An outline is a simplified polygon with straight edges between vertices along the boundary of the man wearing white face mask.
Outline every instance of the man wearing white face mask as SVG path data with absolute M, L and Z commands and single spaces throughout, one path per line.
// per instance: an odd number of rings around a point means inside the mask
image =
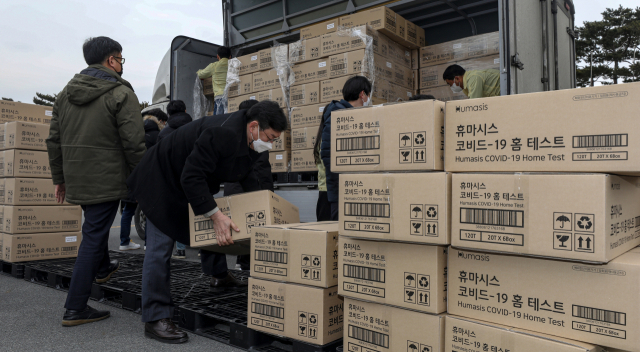
M 451 88 L 454 93 L 463 93 L 471 99 L 485 97 L 500 96 L 500 75 L 499 71 L 495 69 L 479 70 L 471 70 L 467 71 L 459 65 L 452 65 L 447 68 L 443 74 L 443 78 Z
M 355 107 L 371 106 L 371 95 L 372 87 L 368 79 L 362 76 L 354 76 L 346 81 L 342 91 L 343 99 L 339 101 L 335 100 L 328 104 L 324 109 L 323 116 L 321 145 L 320 146 L 320 155 L 325 168 L 327 193 L 327 197 L 331 210 L 331 220 L 335 221 L 338 220 L 338 208 L 339 176 L 331 171 L 331 112 L 333 111 Z
M 171 322 L 172 306 L 170 290 L 170 260 L 174 241 L 190 244 L 188 210 L 189 204 L 196 215 L 204 215 L 212 219 L 218 242 L 222 246 L 233 244 L 232 231 L 240 231 L 236 224 L 219 210 L 212 195 L 219 192 L 221 184 L 225 182 L 239 182 L 245 192 L 261 190 L 252 168 L 261 153 L 271 149 L 271 142 L 287 129 L 287 118 L 277 103 L 270 101 L 262 101 L 249 109 L 223 115 L 209 116 L 190 122 L 163 139 L 146 153 L 139 165 L 127 180 L 127 185 L 147 218 L 146 249 L 142 280 L 142 320 L 145 324 L 145 335 L 164 343 L 180 343 L 188 341 L 188 336 Z M 211 285 L 219 288 L 221 281 L 229 286 L 239 285 L 239 281 L 227 273 L 209 273 L 210 267 L 203 266 L 203 271 L 212 276 Z M 202 250 L 203 259 L 207 254 Z

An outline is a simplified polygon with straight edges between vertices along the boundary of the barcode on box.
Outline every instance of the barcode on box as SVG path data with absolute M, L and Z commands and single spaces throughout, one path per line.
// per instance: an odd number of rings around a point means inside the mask
M 288 258 L 287 253 L 281 252 L 268 251 L 260 250 L 255 250 L 255 260 L 259 261 L 270 262 L 274 263 L 287 264 Z
M 306 137 L 297 137 L 299 138 L 294 138 L 293 142 L 294 144 L 297 143 L 306 143 Z
M 389 335 L 384 334 L 359 327 L 351 325 L 349 325 L 348 330 L 349 337 L 351 338 L 369 343 L 386 348 L 389 348 Z
M 194 223 L 195 232 L 196 231 L 200 231 L 209 230 L 213 229 L 213 222 L 210 220 L 205 220 L 201 221 L 198 221 Z
M 573 147 L 576 148 L 608 147 L 619 147 L 628 146 L 628 134 L 612 134 L 608 135 L 596 135 L 574 136 L 573 139 Z
M 524 211 L 505 210 L 487 209 L 464 208 L 460 208 L 460 222 L 465 224 L 488 225 L 515 227 L 524 227 Z
M 271 317 L 280 319 L 284 319 L 284 308 L 267 305 L 258 303 L 252 302 L 251 306 L 252 310 L 252 313 Z
M 369 25 L 374 26 L 381 24 L 381 20 L 379 19 L 377 20 L 375 20 L 369 23 Z
M 322 76 L 327 74 L 327 70 L 321 70 L 323 71 L 318 71 L 318 76 Z
M 298 95 L 293 95 L 291 98 L 291 100 L 303 100 L 304 98 L 304 94 L 296 94 Z
M 343 63 L 344 64 L 331 65 L 330 70 L 334 71 L 346 69 L 347 65 Z
M 377 217 L 390 218 L 390 204 L 366 203 L 345 203 L 345 207 L 344 211 L 345 216 L 358 216 Z
M 386 279 L 385 276 L 385 269 L 380 269 L 365 267 L 347 264 L 344 264 L 343 269 L 343 273 L 345 277 L 359 279 L 384 283 Z
M 62 225 L 77 225 L 78 223 L 78 221 L 76 220 L 63 220 L 62 223 Z
M 575 317 L 592 320 L 614 324 L 621 325 L 626 325 L 626 313 L 617 312 L 601 309 L 587 307 L 575 305 L 573 305 L 572 312 L 573 316 Z
M 367 150 L 380 149 L 380 136 L 367 136 L 365 137 L 359 137 L 341 138 L 337 139 L 336 144 L 337 151 Z
M 70 247 L 61 247 L 61 250 L 62 252 L 77 251 L 78 246 L 74 246 Z

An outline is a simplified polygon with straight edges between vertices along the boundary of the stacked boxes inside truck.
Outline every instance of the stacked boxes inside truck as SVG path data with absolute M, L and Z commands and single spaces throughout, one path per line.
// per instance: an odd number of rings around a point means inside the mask
M 17 104 L 14 117 L 7 117 L 5 107 L 3 107 L 3 120 L 17 119 L 21 121 L 6 122 L 0 126 L 0 234 L 2 236 L 1 259 L 6 262 L 17 262 L 76 257 L 82 239 L 81 228 L 81 208 L 67 203 L 60 205 L 56 201 L 45 141 L 49 134 L 50 108 Z M 46 122 L 48 124 L 25 122 L 26 120 Z M 30 116 L 20 111 L 34 111 Z
M 248 328 L 301 341 L 309 344 L 323 346 L 343 338 L 344 305 L 343 300 L 338 294 L 338 255 L 337 251 L 338 237 L 338 222 L 333 222 L 262 226 L 254 229 L 251 235 L 251 247 L 252 251 L 251 276 L 249 280 Z
M 432 45 L 420 48 L 419 61 L 420 70 L 417 84 L 420 94 L 432 95 L 437 99 L 443 101 L 467 99 L 465 93 L 453 93 L 443 78 L 443 74 L 447 67 L 453 64 L 459 65 L 467 71 L 493 69 L 500 70 L 499 32 L 495 32 L 464 38 L 459 40 Z
M 447 308 L 447 265 L 449 238 L 451 175 L 443 171 L 444 111 L 445 103 L 433 100 L 422 100 L 332 112 L 332 171 L 340 173 L 339 208 L 340 239 L 339 244 L 339 294 L 345 297 L 345 326 L 344 351 L 443 351 L 445 344 L 445 315 Z
M 621 350 L 640 351 L 640 294 L 638 290 L 640 263 L 640 174 L 639 131 L 636 117 L 640 99 L 640 82 L 621 85 L 607 86 L 447 102 L 445 170 L 457 173 L 452 178 L 451 240 L 453 248 L 449 253 L 449 313 L 460 316 L 446 331 L 461 340 L 466 337 L 460 333 L 477 318 L 487 326 L 504 325 Z M 513 344 L 502 348 L 516 348 Z

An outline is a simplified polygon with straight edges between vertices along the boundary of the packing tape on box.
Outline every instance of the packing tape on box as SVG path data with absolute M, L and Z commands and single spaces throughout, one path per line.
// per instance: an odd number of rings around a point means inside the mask
M 295 77 L 291 69 L 292 64 L 289 60 L 288 49 L 289 51 L 289 45 L 279 43 L 271 48 L 271 54 L 274 67 L 278 76 L 283 94 L 283 98 L 287 109 L 290 109 L 289 94 L 289 89 L 293 84 L 295 80 Z M 290 128 L 291 122 L 289 120 L 289 116 L 287 116 L 288 124 Z

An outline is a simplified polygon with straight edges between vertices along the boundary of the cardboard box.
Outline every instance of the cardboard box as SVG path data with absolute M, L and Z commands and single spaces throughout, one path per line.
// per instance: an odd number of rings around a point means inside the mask
M 318 171 L 314 156 L 314 149 L 307 149 L 305 150 L 293 150 L 291 153 L 291 172 L 316 172 Z
M 565 352 L 605 352 L 601 347 L 577 341 L 515 328 L 508 326 L 496 324 L 454 316 L 447 316 L 445 340 L 451 344 L 444 347 L 446 352 L 468 351 L 471 346 L 486 346 L 487 350 L 529 352 L 542 351 Z
M 257 93 L 253 93 L 253 94 L 237 96 L 238 97 L 229 97 L 228 100 L 228 113 L 230 113 L 235 112 L 239 110 L 239 106 L 243 101 L 248 100 L 257 100 Z
M 605 265 L 592 265 L 545 259 L 458 250 L 451 248 L 449 254 L 448 312 L 452 314 L 496 323 L 614 348 L 633 350 L 640 346 L 640 337 L 637 333 L 640 323 L 640 292 L 637 288 L 640 271 L 640 248 L 633 249 Z
M 294 65 L 292 69 L 294 77 L 294 84 L 298 85 L 303 84 L 315 82 L 326 79 L 329 77 L 328 59 L 324 58 L 323 59 L 315 60 L 299 64 Z
M 494 55 L 462 61 L 457 61 L 454 63 L 448 63 L 422 68 L 420 70 L 420 89 L 425 89 L 440 86 L 448 86 L 446 82 L 443 78 L 444 71 L 452 64 L 458 64 L 468 71 L 473 70 L 500 69 L 500 62 L 499 55 Z
M 74 206 L 70 205 L 62 206 L 21 206 L 3 205 L 3 225 L 2 232 L 12 234 L 36 233 L 47 232 L 63 232 L 80 231 L 82 223 L 82 211 L 80 206 Z
M 45 151 L 36 151 L 13 149 L 0 151 L 0 177 L 22 177 L 45 178 L 51 178 L 51 171 L 49 165 L 48 153 Z
M 295 129 L 291 130 L 292 142 L 292 150 L 313 149 L 315 144 L 319 126 L 313 127 L 307 127 Z
M 237 245 L 248 247 L 253 227 L 275 224 L 299 223 L 299 211 L 297 207 L 273 192 L 265 190 L 240 194 L 216 199 L 219 208 L 225 215 L 229 216 L 240 229 L 240 232 L 232 232 L 233 242 L 245 242 Z M 217 245 L 212 221 L 202 215 L 195 216 L 191 206 L 189 211 L 190 231 L 190 247 L 199 247 L 216 252 L 228 249 Z
M 446 245 L 450 243 L 449 230 L 450 226 L 451 192 L 451 174 L 442 172 L 433 172 L 429 173 L 389 173 L 367 174 L 340 174 L 340 188 L 339 211 L 341 235 L 360 238 L 410 242 L 425 244 Z
M 55 187 L 50 179 L 26 178 L 4 178 L 0 180 L 0 204 L 11 205 L 58 205 L 55 196 Z M 68 202 L 63 204 L 69 205 Z
M 330 20 L 312 25 L 301 29 L 300 32 L 300 37 L 302 40 L 307 39 L 319 37 L 323 35 L 337 31 L 339 24 L 339 18 L 335 18 Z
M 339 100 L 343 99 L 342 90 L 347 80 L 355 75 L 351 76 L 345 76 L 328 80 L 324 80 L 320 82 L 320 88 L 321 94 L 320 99 L 321 103 L 326 104 L 334 100 Z
M 277 152 L 269 151 L 269 160 L 271 165 L 271 169 L 272 173 L 285 173 L 289 171 L 289 156 L 292 151 L 281 151 Z
M 0 125 L 0 149 L 17 149 L 40 150 L 47 150 L 46 139 L 49 135 L 49 125 L 36 123 L 22 122 L 14 121 L 16 122 L 8 122 Z
M 307 127 L 319 126 L 321 122 L 323 114 L 324 108 L 326 104 L 322 104 L 312 105 L 307 106 L 295 107 L 291 108 L 291 128 L 293 129 Z
M 271 89 L 280 88 L 280 74 L 283 74 L 284 70 L 282 69 L 269 69 L 271 70 L 257 72 L 253 73 L 253 89 L 257 92 Z
M 260 70 L 259 65 L 260 60 L 259 59 L 259 52 L 250 54 L 236 58 L 241 62 L 241 64 L 238 71 L 238 75 L 244 75 L 259 71 Z
M 203 95 L 207 97 L 213 97 L 215 96 L 212 83 L 212 77 L 207 77 L 209 78 L 201 79 L 201 81 L 203 89 Z
M 628 226 L 640 218 L 640 178 L 599 174 L 481 174 L 462 173 L 453 175 L 454 191 L 452 195 L 452 244 L 457 247 L 486 251 L 493 251 L 592 262 L 605 263 L 640 245 L 640 227 Z
M 274 68 L 274 64 L 272 56 L 272 48 L 269 48 L 261 50 L 258 52 L 259 58 L 259 70 L 262 71 L 266 70 L 270 70 Z
M 370 10 L 364 11 L 349 15 L 340 18 L 340 25 L 347 28 L 351 28 L 366 25 L 388 36 L 393 39 L 400 38 L 398 35 L 397 17 L 400 17 L 393 11 L 387 7 L 382 6 Z
M 82 231 L 76 232 L 46 233 L 37 233 L 20 235 L 4 234 L 0 233 L 0 243 L 2 246 L 2 260 L 6 262 L 10 262 L 14 263 L 18 262 L 42 260 L 66 258 L 73 258 L 77 257 L 79 247 L 82 240 Z
M 273 140 L 272 144 L 272 148 L 270 151 L 274 152 L 291 150 L 291 132 L 290 130 L 286 130 L 281 133 L 280 137 L 277 138 Z
M 411 64 L 411 68 L 414 70 L 418 70 L 419 68 L 419 62 L 420 64 L 419 55 L 420 51 L 417 49 L 412 49 L 411 51 L 412 55 Z
M 361 74 L 363 69 L 363 62 L 365 62 L 365 50 L 363 49 L 337 54 L 329 57 L 330 72 L 329 77 L 334 78 L 349 75 Z
M 433 315 L 370 302 L 361 301 L 350 298 L 344 298 L 345 316 L 344 350 L 364 352 L 372 351 L 385 352 L 398 352 L 402 351 L 413 352 L 429 351 L 438 352 L 445 351 L 445 315 Z
M 615 85 L 489 98 L 474 99 L 447 103 L 446 170 L 454 172 L 479 171 L 497 172 L 501 171 L 604 172 L 640 175 L 640 131 L 634 118 L 640 95 L 640 82 L 621 85 Z M 495 140 L 501 143 L 497 151 Z M 535 121 L 534 125 L 522 121 Z M 477 130 L 482 126 L 483 133 Z
M 493 32 L 491 33 L 468 37 L 453 41 L 433 45 L 420 48 L 420 68 L 446 63 L 450 63 L 486 56 L 499 55 L 499 32 Z
M 404 38 L 407 43 L 411 44 L 411 45 L 407 47 L 414 48 L 420 48 L 420 46 L 418 40 L 418 29 L 419 27 L 412 22 L 410 21 L 406 21 L 406 30 Z
M 248 328 L 286 337 L 316 345 L 324 345 L 343 337 L 344 303 L 342 298 L 337 295 L 337 287 L 325 288 L 319 288 L 303 285 L 262 280 L 251 277 L 249 281 Z
M 275 280 L 327 288 L 338 285 L 338 222 L 321 222 L 319 223 L 311 223 L 267 226 L 256 228 L 251 237 L 252 255 L 251 277 Z
M 320 58 L 320 44 L 321 40 L 320 37 L 315 37 L 317 38 L 305 39 L 289 44 L 289 59 L 290 63 L 300 63 L 312 60 L 316 60 Z
M 391 59 L 395 63 L 399 65 L 403 66 L 407 68 L 411 68 L 411 49 L 408 48 L 399 43 L 390 40 L 388 48 L 388 55 L 387 57 Z
M 396 243 L 377 241 L 370 241 L 340 236 L 339 253 L 339 294 L 343 296 L 363 300 L 429 313 L 439 314 L 447 310 L 446 276 L 447 260 L 447 247 L 420 245 L 409 243 Z
M 388 88 L 389 86 L 387 100 L 390 102 L 397 102 L 408 101 L 414 95 L 412 89 L 406 88 L 393 83 L 388 83 Z
M 50 124 L 52 116 L 52 107 L 48 106 L 45 106 L 0 100 L 0 123 L 16 121 L 37 123 L 46 124 Z
M 331 137 L 332 156 L 331 170 L 338 173 L 358 171 L 427 171 L 443 169 L 444 103 L 433 100 L 423 100 L 363 108 L 356 108 L 332 112 Z
M 299 85 L 294 86 L 290 88 L 290 106 L 294 107 L 315 104 L 319 104 L 320 92 L 320 82 L 315 82 Z
M 278 103 L 281 108 L 286 108 L 287 106 L 284 96 L 283 89 L 280 87 L 276 88 L 265 91 L 254 93 L 253 94 L 258 101 L 270 100 Z
M 249 94 L 253 92 L 253 77 L 252 73 L 247 75 L 239 76 L 240 81 L 236 84 L 229 87 L 228 96 L 230 98 Z
M 371 36 L 373 41 L 372 46 L 372 52 L 379 54 L 381 49 L 378 44 L 378 33 L 370 27 L 360 26 L 356 28 L 353 28 L 353 32 L 345 31 L 341 31 L 334 33 L 324 35 L 321 37 L 320 50 L 320 57 L 326 57 L 342 53 L 361 49 L 365 49 L 366 45 L 362 40 L 360 36 L 353 36 L 348 34 L 357 31 L 363 35 Z
M 456 100 L 464 100 L 469 98 L 462 92 L 458 93 L 453 93 L 450 87 L 447 84 L 446 86 L 432 87 L 433 88 L 421 89 L 419 90 L 419 94 L 432 95 L 438 100 L 446 102 Z

